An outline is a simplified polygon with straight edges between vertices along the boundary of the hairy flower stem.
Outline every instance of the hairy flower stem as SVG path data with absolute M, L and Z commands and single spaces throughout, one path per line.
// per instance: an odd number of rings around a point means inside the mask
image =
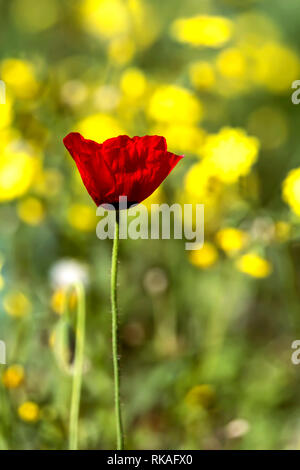
M 117 446 L 117 450 L 124 450 L 124 440 L 122 422 L 121 414 L 120 391 L 120 376 L 118 350 L 118 322 L 117 299 L 117 272 L 118 258 L 119 236 L 119 211 L 116 210 L 115 232 L 114 236 L 112 253 L 111 276 L 111 296 L 112 318 L 112 352 L 113 358 L 114 380 L 115 415 L 116 419 Z
M 74 363 L 74 371 L 72 389 L 70 419 L 69 430 L 69 450 L 78 450 L 78 422 L 79 418 L 80 402 L 84 354 L 85 328 L 85 316 L 86 314 L 84 289 L 82 285 L 78 283 L 75 287 L 77 295 L 77 313 L 76 336 L 75 356 Z

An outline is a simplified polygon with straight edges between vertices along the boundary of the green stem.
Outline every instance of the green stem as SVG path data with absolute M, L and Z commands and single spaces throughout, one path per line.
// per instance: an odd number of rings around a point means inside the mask
M 80 283 L 75 286 L 77 294 L 77 313 L 76 336 L 75 356 L 74 363 L 74 371 L 72 389 L 70 419 L 69 430 L 69 450 L 78 450 L 78 423 L 79 417 L 80 401 L 82 378 L 84 355 L 85 327 L 85 303 L 84 288 Z
M 117 450 L 124 450 L 124 440 L 122 422 L 121 414 L 120 391 L 120 375 L 118 353 L 118 322 L 117 299 L 117 270 L 118 258 L 119 236 L 119 213 L 117 210 L 116 217 L 115 230 L 112 253 L 111 278 L 111 296 L 112 318 L 112 352 L 113 358 L 114 380 L 115 415 L 116 421 L 117 445 Z

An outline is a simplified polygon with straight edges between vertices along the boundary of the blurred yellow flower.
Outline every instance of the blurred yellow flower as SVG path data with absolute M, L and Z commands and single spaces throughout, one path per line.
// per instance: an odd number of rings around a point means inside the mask
M 80 13 L 80 17 L 86 30 L 89 32 L 101 37 L 101 38 L 108 39 L 125 34 L 129 31 L 130 27 L 129 15 L 125 3 L 121 0 L 84 0 L 81 2 Z
M 254 62 L 253 67 L 251 68 L 254 80 L 260 84 L 263 85 L 272 92 L 277 93 L 282 93 L 291 88 L 291 85 L 295 78 L 299 76 L 300 68 L 300 62 L 298 57 L 295 52 L 279 43 L 269 41 L 260 47 L 251 52 Z
M 18 144 L 18 142 L 22 142 L 22 139 L 19 131 L 14 128 L 10 127 L 5 127 L 7 128 L 0 129 L 0 153 L 4 153 L 10 146 L 12 150 L 14 147 L 15 149 Z M 1 109 L 5 109 L 3 105 Z M 1 117 L 1 112 L 0 115 Z M 1 128 L 1 123 L 0 126 Z
M 11 98 L 8 93 L 6 93 L 6 97 L 5 104 L 1 104 L 0 123 L 0 130 L 6 129 L 11 123 L 13 119 L 13 102 Z M 2 147 L 3 143 L 4 142 L 1 142 L 0 144 Z
M 21 220 L 26 223 L 34 226 L 38 225 L 44 220 L 45 214 L 45 210 L 43 205 L 40 200 L 34 197 L 27 197 L 27 198 L 19 202 L 18 207 L 18 214 Z
M 257 278 L 263 278 L 268 276 L 272 271 L 272 266 L 270 262 L 255 253 L 247 253 L 239 258 L 236 263 L 237 269 L 242 272 L 250 276 Z
M 0 273 L 0 289 L 1 291 L 4 287 L 5 283 L 5 281 L 2 275 Z
M 194 17 L 177 19 L 172 25 L 171 32 L 174 38 L 180 42 L 187 43 L 196 46 L 219 47 L 223 45 L 231 38 L 233 30 L 233 25 L 230 20 L 222 17 L 203 15 L 199 15 Z
M 12 200 L 23 195 L 29 188 L 33 180 L 37 166 L 37 160 L 24 151 L 15 151 L 9 148 L 1 155 L 0 164 L 0 202 Z
M 143 72 L 137 68 L 127 68 L 121 75 L 120 85 L 121 89 L 125 95 L 131 98 L 136 99 L 140 98 L 145 93 L 147 84 L 145 76 Z
M 119 65 L 124 65 L 131 61 L 135 53 L 136 49 L 135 45 L 132 39 L 125 37 L 121 37 L 123 38 L 118 38 L 111 40 L 108 46 L 108 56 L 111 60 L 113 62 Z
M 18 59 L 11 58 L 3 61 L 1 67 L 1 75 L 3 80 L 6 84 L 9 89 L 19 98 L 24 99 L 29 99 L 33 98 L 36 94 L 39 88 L 38 82 L 37 82 L 32 64 L 26 61 Z
M 31 312 L 32 306 L 30 301 L 22 292 L 18 291 L 11 291 L 5 295 L 3 302 L 3 306 L 5 311 L 11 316 L 19 318 L 27 315 Z
M 205 90 L 209 90 L 214 87 L 216 81 L 214 69 L 210 62 L 202 61 L 198 61 L 191 64 L 189 68 L 189 74 L 190 80 L 192 84 L 196 89 Z
M 63 314 L 65 306 L 66 300 L 66 294 L 64 290 L 62 289 L 57 289 L 53 294 L 51 298 L 51 307 L 53 310 L 53 311 L 59 315 Z
M 39 406 L 35 403 L 31 401 L 27 401 L 20 405 L 18 409 L 18 414 L 21 419 L 22 420 L 26 422 L 37 422 L 40 416 L 40 410 Z
M 214 387 L 208 384 L 203 384 L 201 385 L 197 385 L 191 388 L 186 395 L 185 400 L 188 405 L 193 406 L 199 406 L 205 408 L 209 408 L 215 403 L 216 397 L 216 393 Z
M 43 0 L 42 8 L 37 6 L 36 0 L 13 0 L 11 7 L 12 18 L 18 28 L 26 32 L 37 33 L 46 30 L 55 24 L 59 17 L 59 8 L 57 0 Z
M 155 126 L 152 130 L 152 134 L 163 135 L 166 139 L 168 146 L 168 150 L 175 153 L 183 153 L 187 152 L 198 155 L 201 151 L 205 136 L 204 130 L 194 125 L 176 123 L 174 124 L 171 123 L 166 125 L 160 126 Z
M 92 231 L 96 229 L 97 220 L 96 216 L 96 212 L 95 208 L 88 205 L 82 204 L 72 204 L 68 211 L 68 220 L 71 226 L 81 231 L 86 232 Z
M 247 74 L 247 70 L 245 57 L 241 49 L 235 48 L 229 48 L 220 52 L 218 56 L 216 61 L 216 65 L 219 71 L 224 77 L 237 79 L 242 78 Z
M 118 135 L 126 134 L 126 132 L 121 126 L 117 120 L 108 114 L 98 113 L 89 116 L 80 121 L 77 125 L 77 130 L 85 137 L 83 138 L 94 140 L 100 143 L 106 140 L 106 139 L 114 137 Z
M 208 268 L 214 265 L 217 261 L 218 257 L 218 253 L 216 249 L 212 243 L 208 242 L 204 242 L 204 243 L 203 247 L 198 249 L 199 250 L 194 250 L 190 251 L 189 255 L 189 259 L 192 264 L 198 267 L 203 269 Z
M 53 293 L 51 297 L 51 307 L 54 312 L 59 315 L 63 314 L 66 307 L 66 306 L 71 309 L 72 309 L 76 306 L 77 300 L 77 296 L 75 291 L 70 292 L 72 293 L 67 293 L 66 289 L 61 288 L 57 288 Z M 69 303 L 66 305 L 67 301 Z
M 200 161 L 202 162 L 197 163 L 190 167 L 189 171 L 186 173 L 184 181 L 184 189 L 187 194 L 191 199 L 190 203 L 194 202 L 199 203 L 207 203 L 208 199 L 211 201 L 216 199 L 220 194 L 223 186 L 219 179 L 212 173 L 209 165 L 207 165 L 205 161 Z
M 139 49 L 143 49 L 150 46 L 154 42 L 158 35 L 161 27 L 160 22 L 160 16 L 156 14 L 156 9 L 153 8 L 151 2 L 143 0 L 127 0 L 128 9 L 130 16 L 130 22 L 132 29 L 132 35 L 134 36 L 137 45 Z
M 258 156 L 259 142 L 255 137 L 249 137 L 243 129 L 225 127 L 217 134 L 209 135 L 207 138 L 203 148 L 203 155 L 211 169 L 223 183 L 234 183 L 242 176 L 246 175 L 251 170 L 251 166 L 256 162 Z
M 226 252 L 230 253 L 234 253 L 241 250 L 245 247 L 247 243 L 249 238 L 248 234 L 244 231 L 234 228 L 230 227 L 226 227 L 218 231 L 216 235 L 216 241 L 219 246 Z
M 25 376 L 24 369 L 21 365 L 15 364 L 6 369 L 4 373 L 3 372 L 2 381 L 3 383 L 6 388 L 14 389 L 19 387 L 23 382 Z
M 300 168 L 297 168 L 290 171 L 283 182 L 283 189 L 282 193 L 283 199 L 291 208 L 296 214 L 300 216 Z
M 165 85 L 158 87 L 151 97 L 148 110 L 150 117 L 159 122 L 164 122 L 193 124 L 200 120 L 202 116 L 202 105 L 192 92 L 184 88 L 174 85 Z

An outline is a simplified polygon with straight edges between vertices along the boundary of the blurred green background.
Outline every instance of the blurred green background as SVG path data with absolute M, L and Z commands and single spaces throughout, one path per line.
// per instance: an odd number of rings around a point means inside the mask
M 67 302 L 74 318 L 77 296 L 66 297 L 65 285 L 79 278 L 86 284 L 87 320 L 85 360 L 79 427 L 80 449 L 109 449 L 115 446 L 109 291 L 111 240 L 99 241 L 95 232 L 97 221 L 94 205 L 81 182 L 73 162 L 61 142 L 69 131 L 80 131 L 85 137 L 100 141 L 124 133 L 131 135 L 157 134 L 166 136 L 169 149 L 186 157 L 147 202 L 205 203 L 205 244 L 202 250 L 187 252 L 181 240 L 125 240 L 121 241 L 119 281 L 122 389 L 127 449 L 287 449 L 300 447 L 300 368 L 291 363 L 291 342 L 300 338 L 300 224 L 300 108 L 291 103 L 291 83 L 300 77 L 299 5 L 297 0 L 87 0 L 0 0 L 0 78 L 6 83 L 6 104 L 0 104 L 0 339 L 7 343 L 7 365 L 0 365 L 0 449 L 67 449 L 69 410 L 72 375 L 72 329 L 68 354 L 62 354 L 57 345 L 57 334 L 64 322 L 63 305 Z

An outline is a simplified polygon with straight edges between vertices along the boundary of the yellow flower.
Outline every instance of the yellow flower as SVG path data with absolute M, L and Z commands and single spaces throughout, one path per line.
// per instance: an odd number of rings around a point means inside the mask
M 190 251 L 189 255 L 189 259 L 192 264 L 198 267 L 203 269 L 208 268 L 214 265 L 217 261 L 218 257 L 218 253 L 214 245 L 208 242 L 204 242 L 204 243 L 203 247 L 198 250 L 194 250 Z
M 45 216 L 45 211 L 43 205 L 39 199 L 33 197 L 29 197 L 19 202 L 18 207 L 18 214 L 21 220 L 27 224 L 35 226 L 40 224 L 43 220 Z
M 86 232 L 92 231 L 96 229 L 97 220 L 96 217 L 96 210 L 92 207 L 88 205 L 82 204 L 73 204 L 68 211 L 68 220 L 71 226 L 81 231 Z
M 16 364 L 7 368 L 3 374 L 2 379 L 4 386 L 11 389 L 17 388 L 23 383 L 25 375 L 24 372 L 24 368 L 20 365 Z
M 216 399 L 216 393 L 214 387 L 208 384 L 203 384 L 201 385 L 197 385 L 191 388 L 186 395 L 185 400 L 188 405 L 195 406 L 199 406 L 205 408 L 210 408 L 214 403 Z
M 5 104 L 1 104 L 0 123 L 0 130 L 7 130 L 6 128 L 10 125 L 13 119 L 13 105 L 12 98 L 6 92 L 6 95 Z M 3 141 L 0 144 L 2 146 Z
M 66 302 L 68 302 L 67 306 L 71 309 L 72 309 L 76 306 L 77 300 L 76 292 L 74 291 L 67 295 L 67 291 L 62 288 L 57 288 L 54 292 L 51 298 L 51 307 L 56 314 L 61 315 L 63 314 L 66 306 Z
M 243 249 L 247 243 L 248 239 L 248 234 L 241 230 L 234 228 L 228 227 L 222 229 L 217 232 L 216 237 L 216 242 L 225 252 L 232 253 L 239 251 Z
M 98 142 L 102 142 L 109 138 L 116 137 L 114 136 L 119 135 L 126 134 L 126 131 L 124 131 L 117 120 L 111 116 L 107 114 L 98 113 L 89 116 L 80 121 L 77 126 L 77 130 L 87 139 L 91 139 Z
M 136 68 L 129 68 L 122 73 L 120 84 L 121 89 L 125 95 L 131 98 L 136 99 L 140 98 L 144 94 L 146 89 L 146 85 L 147 85 L 145 76 L 142 71 Z
M 136 48 L 134 42 L 129 38 L 123 37 L 114 39 L 109 43 L 108 48 L 108 56 L 111 60 L 113 62 L 119 65 L 124 65 L 131 61 L 135 53 Z
M 247 253 L 239 258 L 236 263 L 237 269 L 242 272 L 256 278 L 263 278 L 269 276 L 272 270 L 272 266 L 270 262 L 261 257 L 255 253 Z
M 232 199 L 235 194 L 229 194 L 224 184 L 220 180 L 217 175 L 212 172 L 210 165 L 206 164 L 206 162 L 203 158 L 199 163 L 192 165 L 186 174 L 184 180 L 184 191 L 178 191 L 178 198 L 181 204 L 191 204 L 193 209 L 184 215 L 184 222 L 193 227 L 196 215 L 196 204 L 205 204 L 205 221 L 206 227 L 210 230 L 215 231 L 220 222 L 220 218 L 223 217 L 223 210 L 229 202 L 227 195 Z
M 164 126 L 155 126 L 152 130 L 153 134 L 163 135 L 166 139 L 168 146 L 168 150 L 175 153 L 183 153 L 187 152 L 198 155 L 201 151 L 205 136 L 204 130 L 194 125 L 186 124 L 175 124 L 171 123 Z
M 220 47 L 226 43 L 232 36 L 233 25 L 231 21 L 223 17 L 203 15 L 199 15 L 194 17 L 188 18 L 177 19 L 172 25 L 171 31 L 174 38 L 180 42 L 188 43 L 194 46 Z
M 245 57 L 241 50 L 237 48 L 229 48 L 219 53 L 216 63 L 218 69 L 223 76 L 227 78 L 232 78 L 236 79 L 243 78 L 247 72 L 246 61 Z
M 191 64 L 189 68 L 189 74 L 190 80 L 193 85 L 196 89 L 205 90 L 210 90 L 214 86 L 216 82 L 215 73 L 213 67 L 209 62 L 203 61 L 198 61 Z
M 276 42 L 266 42 L 264 45 L 252 52 L 254 63 L 252 68 L 253 78 L 258 83 L 263 85 L 272 92 L 277 93 L 282 93 L 291 88 L 291 84 L 299 74 L 300 70 L 300 64 L 299 59 L 295 52 L 288 48 Z
M 39 88 L 38 82 L 37 82 L 32 64 L 26 61 L 18 59 L 10 58 L 12 59 L 7 59 L 2 62 L 1 71 L 2 79 L 6 84 L 8 88 L 12 90 L 15 95 L 19 98 L 24 99 L 28 99 L 33 98 L 36 94 Z
M 248 174 L 252 166 L 256 161 L 258 156 L 259 144 L 258 140 L 254 137 L 249 137 L 243 129 L 224 128 L 217 134 L 208 136 L 203 148 L 203 155 L 211 169 L 223 183 L 233 183 L 237 181 L 239 177 Z
M 194 94 L 188 90 L 175 85 L 164 85 L 159 87 L 158 87 L 151 97 L 149 105 L 149 113 L 150 117 L 159 122 L 173 122 L 191 124 L 200 120 L 202 116 L 202 106 Z
M 66 295 L 64 290 L 62 289 L 57 289 L 53 294 L 51 298 L 51 306 L 54 312 L 60 315 L 64 312 L 64 310 L 66 299 Z
M 19 406 L 18 410 L 18 414 L 21 419 L 26 422 L 37 422 L 40 416 L 40 410 L 39 406 L 35 403 L 31 401 L 27 401 L 23 403 L 23 404 Z
M 137 45 L 139 49 L 143 49 L 150 46 L 154 42 L 158 35 L 160 30 L 160 17 L 156 14 L 156 10 L 154 6 L 152 6 L 152 2 L 141 0 L 127 0 L 128 9 L 130 16 L 130 21 L 132 30 L 132 34 L 135 39 Z
M 291 208 L 297 215 L 300 215 L 300 168 L 297 168 L 290 171 L 287 176 L 283 182 L 283 199 Z
M 14 151 L 8 148 L 1 156 L 0 163 L 0 202 L 11 200 L 21 196 L 29 189 L 34 177 L 36 169 L 36 159 L 24 151 Z
M 184 183 L 184 189 L 188 196 L 191 200 L 190 202 L 202 203 L 206 204 L 208 199 L 211 201 L 216 201 L 221 192 L 222 188 L 222 184 L 216 176 L 212 173 L 209 165 L 207 165 L 205 161 L 201 161 L 201 162 L 194 164 L 189 170 L 185 176 Z
M 127 8 L 122 0 L 82 0 L 80 11 L 80 16 L 87 31 L 101 37 L 101 38 L 108 39 L 125 34 L 130 30 L 130 21 Z
M 10 291 L 4 298 L 3 305 L 6 312 L 11 316 L 19 318 L 19 317 L 23 317 L 29 314 L 32 308 L 30 300 L 20 291 Z

